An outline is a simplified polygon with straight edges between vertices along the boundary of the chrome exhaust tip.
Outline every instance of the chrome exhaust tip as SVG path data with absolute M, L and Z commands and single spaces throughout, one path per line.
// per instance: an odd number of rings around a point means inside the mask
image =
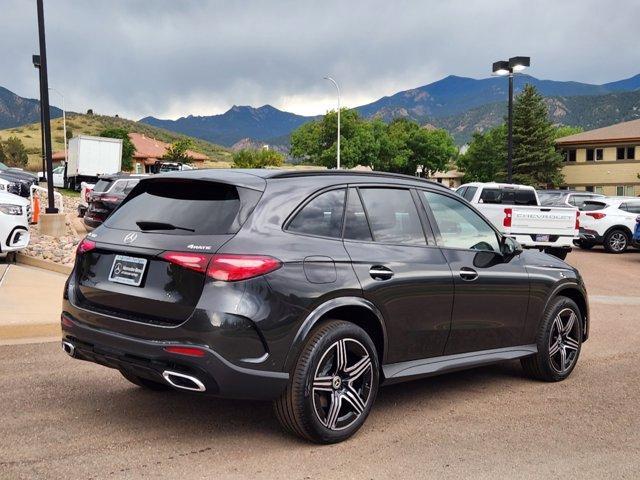
M 60 343 L 62 344 L 62 348 L 69 356 L 74 357 L 75 353 L 75 349 L 74 345 L 70 342 L 64 340 Z
M 166 382 L 172 386 L 179 389 L 191 391 L 204 392 L 206 389 L 203 383 L 198 378 L 178 372 L 168 370 L 164 370 L 162 375 Z

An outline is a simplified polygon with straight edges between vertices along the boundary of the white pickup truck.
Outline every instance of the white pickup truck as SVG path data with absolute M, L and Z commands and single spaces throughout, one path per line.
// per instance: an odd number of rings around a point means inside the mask
M 536 191 L 533 187 L 513 184 L 489 183 L 467 183 L 458 188 L 456 192 L 471 203 L 501 231 L 506 235 L 515 239 L 525 248 L 537 248 L 562 259 L 566 258 L 579 234 L 579 212 L 577 208 L 571 207 L 554 207 L 540 206 Z

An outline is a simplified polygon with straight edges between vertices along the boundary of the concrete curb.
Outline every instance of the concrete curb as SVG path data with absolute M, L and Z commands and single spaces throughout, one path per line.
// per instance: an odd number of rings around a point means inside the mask
M 45 323 L 43 324 L 15 325 L 6 325 L 0 326 L 0 338 L 3 341 L 15 340 L 38 337 L 38 338 L 47 337 L 61 336 L 61 328 L 59 323 Z
M 69 266 L 61 265 L 50 261 L 37 258 L 17 252 L 16 257 L 16 262 L 20 264 L 31 266 L 55 272 L 67 275 L 71 273 L 73 267 Z

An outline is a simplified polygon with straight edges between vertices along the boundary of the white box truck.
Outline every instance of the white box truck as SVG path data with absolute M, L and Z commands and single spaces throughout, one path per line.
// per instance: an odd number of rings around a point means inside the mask
M 80 135 L 69 140 L 68 149 L 68 161 L 65 172 L 65 187 L 78 190 L 82 182 L 96 183 L 100 175 L 120 173 L 122 162 L 122 140 L 118 139 Z

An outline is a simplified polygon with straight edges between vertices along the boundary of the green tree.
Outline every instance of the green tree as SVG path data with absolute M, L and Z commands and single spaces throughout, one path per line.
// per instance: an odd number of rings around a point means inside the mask
M 540 187 L 555 187 L 562 184 L 563 178 L 561 171 L 562 165 L 562 157 L 555 147 L 555 128 L 547 118 L 547 108 L 542 97 L 533 85 L 526 85 L 514 103 L 513 136 L 514 153 L 513 158 L 513 178 L 514 182 Z
M 13 136 L 0 143 L 0 161 L 10 167 L 17 167 L 22 168 L 26 167 L 28 160 L 28 155 L 23 143 L 19 138 Z
M 506 161 L 507 157 L 506 140 L 507 132 L 506 125 L 500 125 L 482 133 L 476 132 L 473 134 L 472 139 L 466 152 L 457 159 L 457 168 L 464 173 L 464 182 L 470 182 L 475 181 L 479 182 L 504 181 L 506 176 Z
M 443 169 L 457 152 L 452 138 L 446 131 L 422 128 L 416 123 L 406 119 L 397 119 L 387 125 L 379 119 L 369 120 L 362 119 L 355 110 L 341 110 L 341 167 L 352 168 L 358 165 L 370 166 L 375 170 L 415 174 L 417 165 L 423 165 L 426 170 L 433 171 Z M 333 168 L 336 164 L 336 144 L 337 116 L 336 112 L 328 112 L 323 119 L 307 123 L 292 133 L 290 154 L 295 158 L 303 159 L 315 164 Z
M 561 125 L 554 128 L 554 140 L 560 138 L 567 136 L 572 135 L 583 132 L 584 130 L 581 126 L 575 126 Z
M 135 152 L 135 148 L 128 135 L 129 132 L 125 129 L 121 128 L 110 128 L 103 131 L 99 134 L 100 137 L 120 139 L 122 140 L 122 171 L 131 171 L 133 168 L 133 156 Z
M 66 134 L 66 139 L 69 140 L 72 138 L 73 138 L 73 130 L 69 127 L 67 127 Z
M 337 153 L 337 111 L 330 111 L 322 119 L 306 123 L 292 133 L 290 153 L 293 157 L 329 168 L 335 168 Z M 355 110 L 341 109 L 341 168 L 352 168 L 358 165 L 370 165 L 377 156 L 377 145 L 371 123 L 363 120 Z
M 188 153 L 188 151 L 192 146 L 192 140 L 187 138 L 175 140 L 168 148 L 163 156 L 163 159 L 169 161 L 183 163 L 191 163 L 191 158 Z
M 255 168 L 278 167 L 284 163 L 284 156 L 280 153 L 274 150 L 265 149 L 259 149 L 261 150 L 244 149 L 234 153 L 233 156 L 233 168 Z

